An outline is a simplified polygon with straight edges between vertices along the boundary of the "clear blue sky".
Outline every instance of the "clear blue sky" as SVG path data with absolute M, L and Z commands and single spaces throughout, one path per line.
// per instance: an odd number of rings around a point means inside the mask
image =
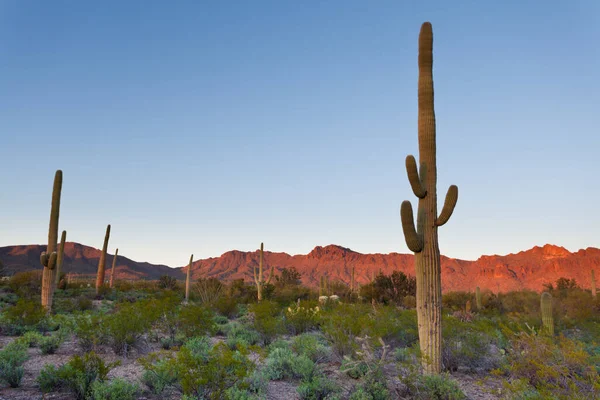
M 101 248 L 106 223 L 113 224 L 109 252 L 119 246 L 121 254 L 134 259 L 181 267 L 193 252 L 196 258 L 217 256 L 230 249 L 255 250 L 263 240 L 267 250 L 307 254 L 315 245 L 340 244 L 361 252 L 407 252 L 398 215 L 400 203 L 407 198 L 415 204 L 404 168 L 405 155 L 417 153 L 417 40 L 421 22 L 432 21 L 434 32 L 434 74 L 438 136 L 439 209 L 449 184 L 458 184 L 460 195 L 454 216 L 439 232 L 442 254 L 472 260 L 483 254 L 505 254 L 552 242 L 571 250 L 600 245 L 600 132 L 598 125 L 600 98 L 600 3 L 596 1 L 461 1 L 457 2 L 345 1 L 98 1 L 0 0 L 0 245 L 46 243 L 52 182 L 56 168 L 64 171 L 60 227 L 67 230 L 69 240 Z

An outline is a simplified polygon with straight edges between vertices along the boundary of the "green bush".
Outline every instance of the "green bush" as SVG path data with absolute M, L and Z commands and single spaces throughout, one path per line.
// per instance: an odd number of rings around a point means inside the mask
M 110 382 L 106 382 L 94 381 L 91 387 L 91 398 L 94 400 L 136 400 L 136 395 L 139 391 L 138 385 L 130 383 L 121 378 L 117 378 Z
M 24 333 L 22 337 L 18 338 L 17 340 L 27 344 L 28 347 L 35 347 L 39 346 L 39 344 L 43 337 L 43 335 L 38 332 L 34 331 L 29 331 Z
M 329 361 L 332 356 L 332 349 L 327 345 L 327 341 L 321 334 L 315 333 L 305 333 L 292 338 L 290 346 L 291 350 L 300 355 L 304 355 L 316 363 Z
M 204 306 L 189 304 L 181 307 L 178 318 L 182 333 L 187 337 L 200 336 L 208 334 L 213 334 L 216 330 L 216 325 L 214 319 L 214 313 L 209 309 Z
M 0 352 L 0 381 L 14 388 L 19 387 L 21 381 L 23 377 L 24 373 L 23 363 L 27 360 L 28 356 L 27 351 L 28 345 L 22 342 L 14 341 L 5 346 Z
M 339 304 L 331 307 L 323 316 L 323 321 L 321 329 L 329 341 L 331 342 L 333 351 L 338 357 L 342 358 L 346 355 L 351 355 L 358 348 L 355 338 L 365 332 L 372 332 L 373 328 L 373 317 L 370 313 L 370 307 L 365 305 Z
M 63 342 L 64 338 L 61 334 L 56 334 L 52 336 L 43 336 L 39 342 L 40 349 L 43 354 L 54 354 Z
M 320 309 L 317 302 L 306 302 L 294 303 L 284 311 L 284 322 L 287 329 L 291 334 L 296 335 L 315 329 L 319 326 L 320 318 Z
M 407 375 L 400 378 L 405 385 L 405 394 L 410 396 L 411 399 L 424 400 L 463 400 L 467 398 L 455 381 L 447 374 L 433 375 L 422 375 L 414 370 Z
M 443 337 L 442 354 L 442 361 L 445 368 L 450 371 L 455 371 L 462 367 L 472 371 L 479 370 L 490 370 L 497 367 L 500 361 L 500 355 L 491 351 L 491 346 L 493 338 L 491 332 L 483 330 L 481 327 L 486 325 L 476 325 L 472 323 L 463 322 L 453 316 L 443 317 L 443 326 L 442 333 Z
M 85 352 L 89 352 L 95 349 L 97 345 L 101 344 L 105 342 L 102 326 L 103 316 L 84 314 L 76 317 L 74 330 L 78 340 L 79 347 Z
M 157 353 L 153 353 L 145 357 L 138 360 L 142 366 L 144 366 L 145 370 L 142 376 L 142 382 L 149 388 L 151 392 L 157 395 L 162 394 L 165 389 L 175 384 L 178 378 L 176 373 L 172 368 L 169 358 L 159 359 Z
M 316 371 L 315 363 L 306 356 L 294 354 L 290 349 L 276 348 L 268 355 L 263 372 L 267 378 L 271 380 L 294 379 L 300 379 L 305 380 L 310 379 L 315 375 Z
M 137 348 L 140 344 L 140 340 L 144 334 L 150 330 L 154 322 L 158 319 L 160 310 L 156 305 L 156 301 L 144 300 L 133 304 L 121 304 L 118 311 L 105 317 L 101 325 L 108 341 L 115 353 L 126 357 L 132 348 Z
M 387 400 L 392 398 L 387 387 L 385 377 L 381 370 L 377 369 L 376 370 L 368 371 L 363 382 L 355 388 L 356 391 L 351 395 L 350 400 Z
M 48 364 L 43 368 L 38 377 L 37 381 L 43 393 L 47 393 L 59 389 L 63 388 L 73 393 L 77 400 L 84 400 L 91 394 L 92 386 L 96 381 L 102 382 L 105 381 L 108 373 L 114 366 L 119 365 L 119 362 L 107 364 L 97 355 L 92 351 L 81 356 L 76 355 L 61 367 L 57 368 L 54 365 Z
M 309 380 L 302 381 L 297 388 L 297 392 L 301 400 L 336 400 L 340 399 L 339 394 L 341 391 L 340 387 L 334 382 L 321 375 L 316 375 L 315 377 Z
M 15 306 L 9 308 L 5 311 L 4 318 L 7 323 L 23 328 L 25 330 L 32 330 L 37 329 L 46 322 L 46 311 L 39 302 L 23 299 L 19 300 Z
M 226 342 L 229 348 L 234 349 L 240 345 L 244 347 L 257 344 L 260 340 L 260 336 L 259 333 L 237 322 L 231 322 L 223 328 L 226 334 L 227 338 Z
M 253 314 L 253 328 L 261 335 L 261 339 L 264 344 L 268 344 L 279 334 L 283 332 L 284 327 L 279 316 L 281 310 L 278 304 L 272 301 L 263 300 L 259 303 L 254 304 L 249 307 L 250 312 Z

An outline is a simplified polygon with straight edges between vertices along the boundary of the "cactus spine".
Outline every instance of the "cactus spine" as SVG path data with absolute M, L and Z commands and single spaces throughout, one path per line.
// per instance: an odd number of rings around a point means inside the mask
M 414 194 L 419 198 L 418 207 L 417 224 L 415 229 L 412 207 L 410 201 L 404 201 L 401 206 L 401 216 L 403 231 L 408 248 L 415 253 L 415 260 L 417 291 L 417 310 L 419 337 L 424 374 L 439 374 L 442 370 L 441 279 L 440 254 L 438 240 L 438 227 L 444 225 L 453 213 L 458 197 L 458 188 L 454 184 L 449 188 L 442 211 L 438 216 L 437 211 L 437 177 L 436 154 L 436 134 L 432 69 L 433 59 L 432 54 L 433 36 L 431 23 L 427 22 L 422 25 L 419 38 L 418 116 L 419 171 L 414 157 L 410 154 L 406 159 L 407 176 Z
M 189 263 L 187 270 L 186 276 L 185 293 L 185 303 L 187 304 L 189 300 L 190 282 L 191 272 L 193 261 L 193 253 L 190 258 Z
M 548 334 L 552 336 L 554 335 L 554 322 L 552 308 L 552 295 L 548 292 L 544 292 L 541 296 L 540 303 L 541 301 L 541 307 L 542 321 L 543 329 L 544 333 Z
M 105 275 L 105 263 L 108 244 L 110 236 L 110 231 L 111 227 L 110 224 L 107 227 L 103 247 L 98 266 L 97 274 L 96 287 L 96 295 L 99 295 L 101 287 L 104 283 Z
M 595 274 L 594 270 L 591 270 L 591 293 L 593 298 L 595 299 L 597 294 L 596 289 L 596 285 Z
M 263 253 L 264 245 L 265 244 L 261 243 L 260 250 L 259 268 L 258 273 L 255 265 L 253 269 L 254 274 L 254 278 L 257 289 L 257 297 L 258 301 L 261 301 L 263 297 L 263 289 L 266 285 L 270 283 L 274 271 L 274 267 L 272 267 L 268 278 L 265 282 L 263 272 Z
M 59 220 L 60 202 L 63 176 L 61 170 L 57 170 L 55 174 L 52 197 L 51 211 L 49 227 L 47 250 L 40 255 L 40 261 L 43 266 L 41 297 L 41 305 L 46 308 L 47 312 L 50 312 L 52 307 L 53 294 L 55 286 L 55 281 L 57 257 L 56 249 L 57 245 L 58 227 Z
M 55 279 L 55 284 L 54 282 L 55 287 L 55 289 L 60 280 L 60 276 L 63 262 L 64 252 L 64 248 L 66 240 L 66 236 L 67 232 L 63 231 L 61 236 L 61 240 L 58 251 L 57 258 L 56 268 Z
M 117 248 L 114 255 L 112 265 L 110 279 L 109 287 L 112 289 L 113 288 L 114 280 L 114 275 L 116 267 L 116 264 L 118 256 L 118 248 Z
M 481 311 L 483 307 L 482 304 L 482 300 L 480 288 L 478 285 L 476 288 L 476 305 L 478 312 L 480 309 Z

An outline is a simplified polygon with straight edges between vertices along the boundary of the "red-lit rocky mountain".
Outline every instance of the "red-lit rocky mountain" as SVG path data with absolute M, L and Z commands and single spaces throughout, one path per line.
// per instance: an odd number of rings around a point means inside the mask
M 444 291 L 457 290 L 474 290 L 476 286 L 496 292 L 521 289 L 541 290 L 544 283 L 555 282 L 559 277 L 574 278 L 582 287 L 589 288 L 591 284 L 591 268 L 600 276 L 600 249 L 590 248 L 573 253 L 559 246 L 547 245 L 514 254 L 482 256 L 476 262 L 442 257 L 442 285 Z M 293 255 L 265 251 L 264 255 L 266 267 L 276 266 L 276 270 L 285 267 L 294 267 L 301 272 L 303 283 L 313 286 L 317 286 L 321 275 L 328 275 L 331 280 L 349 281 L 353 265 L 355 269 L 356 279 L 359 283 L 367 283 L 373 274 L 380 270 L 387 274 L 397 269 L 414 276 L 413 254 L 362 254 L 337 245 L 324 246 L 317 246 L 308 255 Z M 192 275 L 194 279 L 202 277 L 216 277 L 223 280 L 241 278 L 252 281 L 252 266 L 258 265 L 258 251 L 248 252 L 234 250 L 217 257 L 197 261 L 193 263 Z M 117 277 L 123 279 L 156 279 L 164 273 L 183 280 L 185 269 L 138 262 L 119 256 L 117 266 Z M 0 259 L 10 271 L 39 269 L 39 255 L 44 245 L 0 247 Z M 66 272 L 96 273 L 100 250 L 74 243 L 66 243 L 64 268 Z M 112 261 L 111 255 L 107 259 L 107 269 Z

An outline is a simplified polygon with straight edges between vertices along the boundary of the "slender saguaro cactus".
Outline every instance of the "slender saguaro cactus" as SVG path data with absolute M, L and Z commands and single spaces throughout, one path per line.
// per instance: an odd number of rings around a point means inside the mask
M 104 284 L 105 274 L 105 263 L 108 244 L 110 236 L 110 231 L 111 227 L 110 224 L 107 227 L 103 247 L 98 266 L 97 274 L 96 287 L 96 295 L 100 294 L 100 287 Z
M 262 301 L 263 288 L 268 284 L 269 284 L 272 278 L 274 270 L 274 267 L 272 267 L 268 278 L 265 282 L 263 272 L 263 250 L 264 246 L 261 242 L 260 250 L 259 269 L 257 275 L 256 265 L 253 269 L 255 283 L 257 287 L 257 297 L 258 301 Z
M 61 236 L 61 240 L 58 251 L 57 258 L 56 268 L 55 279 L 55 284 L 54 282 L 55 287 L 55 289 L 60 280 L 60 276 L 63 262 L 64 253 L 64 249 L 66 240 L 66 236 L 67 232 L 63 231 Z
M 117 248 L 114 255 L 112 265 L 110 279 L 109 287 L 112 289 L 113 288 L 114 280 L 114 275 L 116 267 L 116 264 L 118 256 L 118 248 Z
M 591 293 L 593 298 L 596 298 L 597 293 L 596 290 L 596 285 L 595 274 L 594 270 L 591 270 Z
M 541 296 L 540 303 L 541 301 L 541 305 L 542 323 L 544 332 L 552 336 L 554 335 L 554 322 L 552 308 L 552 295 L 548 292 L 544 292 Z
M 186 276 L 185 293 L 185 303 L 187 304 L 189 300 L 190 282 L 191 272 L 193 261 L 193 253 L 190 258 L 189 263 L 187 270 Z
M 482 310 L 483 306 L 482 305 L 482 300 L 480 288 L 478 285 L 476 288 L 476 306 L 478 311 Z
M 53 187 L 51 211 L 49 227 L 47 250 L 40 255 L 40 261 L 43 266 L 41 297 L 41 305 L 46 308 L 47 312 L 51 312 L 55 284 L 55 280 L 57 257 L 56 249 L 57 245 L 58 229 L 60 205 L 60 201 L 62 186 L 63 175 L 61 170 L 56 170 Z
M 417 289 L 416 294 L 419 337 L 424 374 L 439 374 L 442 368 L 441 295 L 441 278 L 440 255 L 438 240 L 438 227 L 444 225 L 453 213 L 458 197 L 458 188 L 454 184 L 449 188 L 441 214 L 437 214 L 436 128 L 435 122 L 432 68 L 433 60 L 432 53 L 433 39 L 432 26 L 428 21 L 422 25 L 419 38 L 418 116 L 419 171 L 414 157 L 410 154 L 406 159 L 407 176 L 413 191 L 419 200 L 416 229 L 413 219 L 413 210 L 410 201 L 404 201 L 401 206 L 401 216 L 403 231 L 408 248 L 415 253 L 415 261 Z

